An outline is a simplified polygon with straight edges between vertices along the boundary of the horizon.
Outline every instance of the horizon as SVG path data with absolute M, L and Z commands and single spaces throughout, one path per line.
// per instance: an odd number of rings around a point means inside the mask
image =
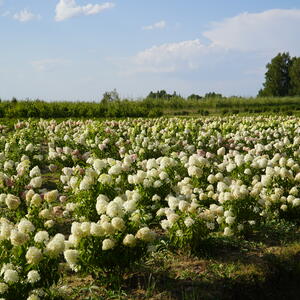
M 288 52 L 293 56 L 300 56 L 300 42 L 294 38 L 300 32 L 300 2 L 295 0 L 282 1 L 276 0 L 267 0 L 262 3 L 257 0 L 246 3 L 236 0 L 228 2 L 224 0 L 202 1 L 191 0 L 187 3 L 179 0 L 167 0 L 163 2 L 156 0 L 150 2 L 134 0 L 127 2 L 119 0 L 107 2 L 98 0 L 58 0 L 42 3 L 37 0 L 0 0 L 0 37 L 1 41 L 0 74 L 1 85 L 0 92 L 0 99 L 40 99 L 46 101 L 71 101 L 98 102 L 105 91 L 117 90 L 121 98 L 134 100 L 144 98 L 152 91 L 165 90 L 169 93 L 175 91 L 185 98 L 192 94 L 204 95 L 209 92 L 215 92 L 227 97 L 234 95 L 240 97 L 255 97 L 262 86 L 267 63 L 280 52 Z

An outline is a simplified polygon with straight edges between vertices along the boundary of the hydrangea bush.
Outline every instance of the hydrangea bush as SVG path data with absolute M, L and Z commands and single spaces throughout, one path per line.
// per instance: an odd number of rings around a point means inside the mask
M 213 117 L 186 119 L 180 118 L 95 121 L 89 120 L 67 120 L 60 122 L 53 120 L 45 120 L 18 122 L 12 127 L 0 125 L 0 297 L 7 299 L 49 299 L 54 297 L 51 290 L 66 269 L 82 274 L 91 274 L 94 278 L 112 280 L 114 274 L 121 275 L 132 268 L 152 251 L 160 240 L 168 240 L 173 247 L 179 249 L 194 250 L 200 247 L 203 240 L 212 233 L 227 235 L 243 235 L 260 230 L 266 222 L 279 222 L 283 220 L 299 224 L 300 208 L 300 123 L 298 118 L 293 116 L 259 117 Z

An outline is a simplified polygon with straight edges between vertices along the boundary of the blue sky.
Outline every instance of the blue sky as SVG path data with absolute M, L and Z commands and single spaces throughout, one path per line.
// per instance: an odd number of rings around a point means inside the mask
M 104 92 L 116 88 L 122 97 L 137 98 L 147 95 L 151 90 L 165 89 L 169 92 L 176 91 L 184 96 L 194 93 L 201 94 L 213 91 L 226 95 L 255 96 L 262 85 L 264 78 L 265 66 L 279 51 L 289 51 L 292 56 L 300 56 L 300 0 L 268 0 L 212 0 L 208 1 L 200 0 L 108 0 L 107 2 L 99 0 L 0 0 L 0 95 L 1 99 L 20 98 L 39 98 L 47 100 L 75 100 L 98 101 Z

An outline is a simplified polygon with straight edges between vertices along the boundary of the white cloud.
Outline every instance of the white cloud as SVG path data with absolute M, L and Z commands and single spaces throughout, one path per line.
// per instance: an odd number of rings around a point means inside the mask
M 136 66 L 136 70 L 140 72 L 173 72 L 179 70 L 194 70 L 198 68 L 202 64 L 206 61 L 206 56 L 212 53 L 218 52 L 220 50 L 214 46 L 206 46 L 201 43 L 199 39 L 189 40 L 176 43 L 169 43 L 158 46 L 154 46 L 150 48 L 140 52 L 133 58 L 133 61 Z
M 290 50 L 300 50 L 300 44 L 299 39 L 295 38 L 299 35 L 300 21 L 300 10 L 294 9 L 275 9 L 257 13 L 244 13 L 220 22 L 213 23 L 211 29 L 202 34 L 214 44 L 229 49 L 235 49 L 243 51 L 268 51 L 272 50 L 276 52 Z
M 58 68 L 64 67 L 70 64 L 70 61 L 65 59 L 55 58 L 51 59 L 47 59 L 37 60 L 31 62 L 32 65 L 36 71 L 43 72 L 52 71 Z
M 130 59 L 132 72 L 130 73 L 143 72 L 166 72 L 187 71 L 196 70 L 200 68 L 207 69 L 212 68 L 222 60 L 223 65 L 231 63 L 247 62 L 249 70 L 244 70 L 243 74 L 251 74 L 253 69 L 264 71 L 260 64 L 264 64 L 280 51 L 290 51 L 292 55 L 300 54 L 300 40 L 296 38 L 299 34 L 300 22 L 300 10 L 280 10 L 278 9 L 265 11 L 261 13 L 244 13 L 217 23 L 213 23 L 211 29 L 202 34 L 209 40 L 207 44 L 201 43 L 200 39 L 188 40 L 175 43 L 170 43 L 151 47 L 140 52 Z M 233 57 L 239 61 L 233 61 Z M 247 58 L 251 57 L 251 61 Z
M 162 21 L 160 21 L 148 26 L 143 26 L 142 29 L 145 30 L 161 29 L 165 28 L 166 27 L 166 23 L 163 19 Z
M 55 20 L 57 21 L 61 21 L 80 15 L 90 15 L 97 14 L 107 9 L 114 8 L 115 4 L 110 2 L 106 2 L 102 4 L 89 4 L 82 6 L 77 5 L 75 1 L 76 0 L 59 0 L 58 4 L 56 6 L 56 11 Z
M 40 15 L 36 15 L 29 11 L 25 9 L 24 9 L 19 12 L 14 14 L 13 17 L 14 19 L 19 21 L 22 22 L 27 22 L 36 19 L 40 19 L 41 17 Z

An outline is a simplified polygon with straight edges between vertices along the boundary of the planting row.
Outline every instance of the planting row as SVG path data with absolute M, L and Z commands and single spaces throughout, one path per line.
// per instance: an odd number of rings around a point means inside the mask
M 228 235 L 247 235 L 257 231 L 267 222 L 284 220 L 298 224 L 300 212 L 300 120 L 295 117 L 214 117 L 189 119 L 136 119 L 116 121 L 81 121 L 67 120 L 62 122 L 41 120 L 37 121 L 16 122 L 13 127 L 0 124 L 0 296 L 4 299 L 63 299 L 67 297 L 65 289 L 53 288 L 62 276 L 71 272 L 90 275 L 111 285 L 126 272 L 134 269 L 135 264 L 165 243 L 176 249 L 195 251 L 201 247 L 201 241 L 213 233 Z

